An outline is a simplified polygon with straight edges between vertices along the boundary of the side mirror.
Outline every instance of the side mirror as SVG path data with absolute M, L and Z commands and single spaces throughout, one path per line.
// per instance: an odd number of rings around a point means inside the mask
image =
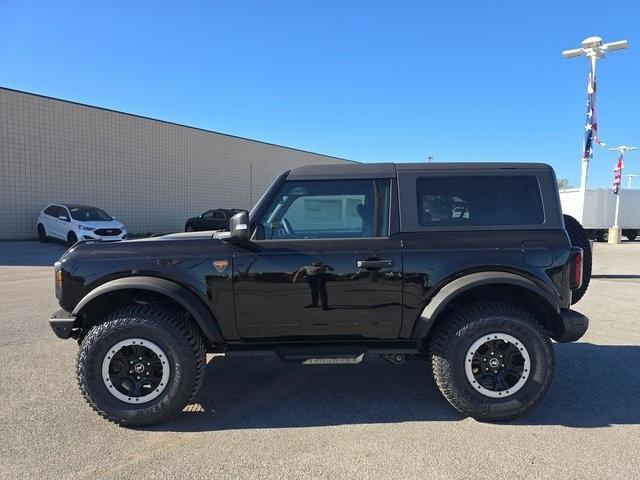
M 59 219 L 65 221 L 69 221 L 69 220 L 66 216 L 60 215 L 62 216 L 58 216 Z
M 230 218 L 229 224 L 230 236 L 230 240 L 234 241 L 247 242 L 250 238 L 250 228 L 248 219 L 248 215 L 246 211 L 241 212 L 237 213 Z

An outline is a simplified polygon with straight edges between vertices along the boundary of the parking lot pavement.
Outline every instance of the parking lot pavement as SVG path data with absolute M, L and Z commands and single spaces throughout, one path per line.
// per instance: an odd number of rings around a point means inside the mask
M 640 294 L 640 242 L 619 245 L 595 244 L 594 277 L 586 297 L 575 307 L 591 317 L 591 328 L 581 342 L 556 345 L 557 369 L 553 386 L 542 404 L 532 413 L 510 424 L 484 424 L 460 417 L 438 394 L 424 362 L 414 360 L 397 367 L 376 358 L 355 366 L 299 366 L 279 363 L 269 358 L 213 358 L 208 364 L 205 384 L 198 397 L 198 404 L 168 423 L 149 429 L 125 430 L 98 418 L 81 399 L 74 377 L 75 343 L 56 339 L 48 328 L 47 317 L 58 308 L 53 295 L 51 264 L 64 250 L 62 245 L 31 242 L 0 242 L 0 478 L 359 478 L 640 478 L 640 327 L 638 319 L 638 298 Z

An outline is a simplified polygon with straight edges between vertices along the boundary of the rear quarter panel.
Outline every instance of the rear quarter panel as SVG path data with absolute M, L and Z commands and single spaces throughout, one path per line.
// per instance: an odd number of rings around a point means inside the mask
M 403 273 L 404 277 L 402 337 L 410 336 L 416 321 L 432 297 L 448 282 L 463 275 L 484 271 L 499 271 L 519 274 L 533 281 L 543 288 L 556 294 L 560 307 L 569 307 L 571 298 L 569 279 L 570 243 L 565 230 L 554 171 L 550 166 L 543 164 L 529 164 L 524 168 L 514 168 L 507 165 L 484 169 L 466 165 L 455 170 L 436 166 L 432 169 L 404 167 L 398 171 L 401 228 L 403 244 Z M 538 181 L 544 212 L 544 222 L 538 225 L 429 227 L 420 225 L 418 217 L 416 182 L 419 177 L 456 176 L 466 176 L 471 175 L 520 175 L 535 176 Z

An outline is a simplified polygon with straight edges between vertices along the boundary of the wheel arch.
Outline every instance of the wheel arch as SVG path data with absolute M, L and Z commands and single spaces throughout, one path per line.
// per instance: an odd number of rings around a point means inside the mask
M 129 304 L 142 294 L 155 298 L 167 298 L 189 313 L 202 333 L 205 339 L 212 343 L 222 343 L 223 339 L 214 316 L 207 306 L 192 292 L 184 286 L 172 281 L 156 277 L 140 276 L 133 276 L 109 281 L 95 288 L 79 301 L 72 313 L 82 322 L 90 321 L 90 317 L 109 313 L 125 304 Z
M 424 339 L 432 332 L 434 325 L 445 317 L 446 311 L 459 304 L 471 301 L 484 300 L 495 300 L 513 304 L 525 308 L 535 315 L 552 334 L 556 332 L 557 326 L 555 322 L 560 311 L 557 296 L 550 288 L 545 288 L 523 276 L 506 272 L 490 271 L 469 274 L 452 281 L 439 290 L 431 299 L 417 319 L 413 330 L 412 337 L 418 339 Z

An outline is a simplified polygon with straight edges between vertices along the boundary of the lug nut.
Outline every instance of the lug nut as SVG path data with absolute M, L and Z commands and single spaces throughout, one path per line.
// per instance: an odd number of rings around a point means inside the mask
M 140 380 L 141 377 L 139 376 L 135 377 L 138 379 L 136 380 Z
M 138 360 L 141 361 L 142 359 L 142 357 L 138 357 Z

